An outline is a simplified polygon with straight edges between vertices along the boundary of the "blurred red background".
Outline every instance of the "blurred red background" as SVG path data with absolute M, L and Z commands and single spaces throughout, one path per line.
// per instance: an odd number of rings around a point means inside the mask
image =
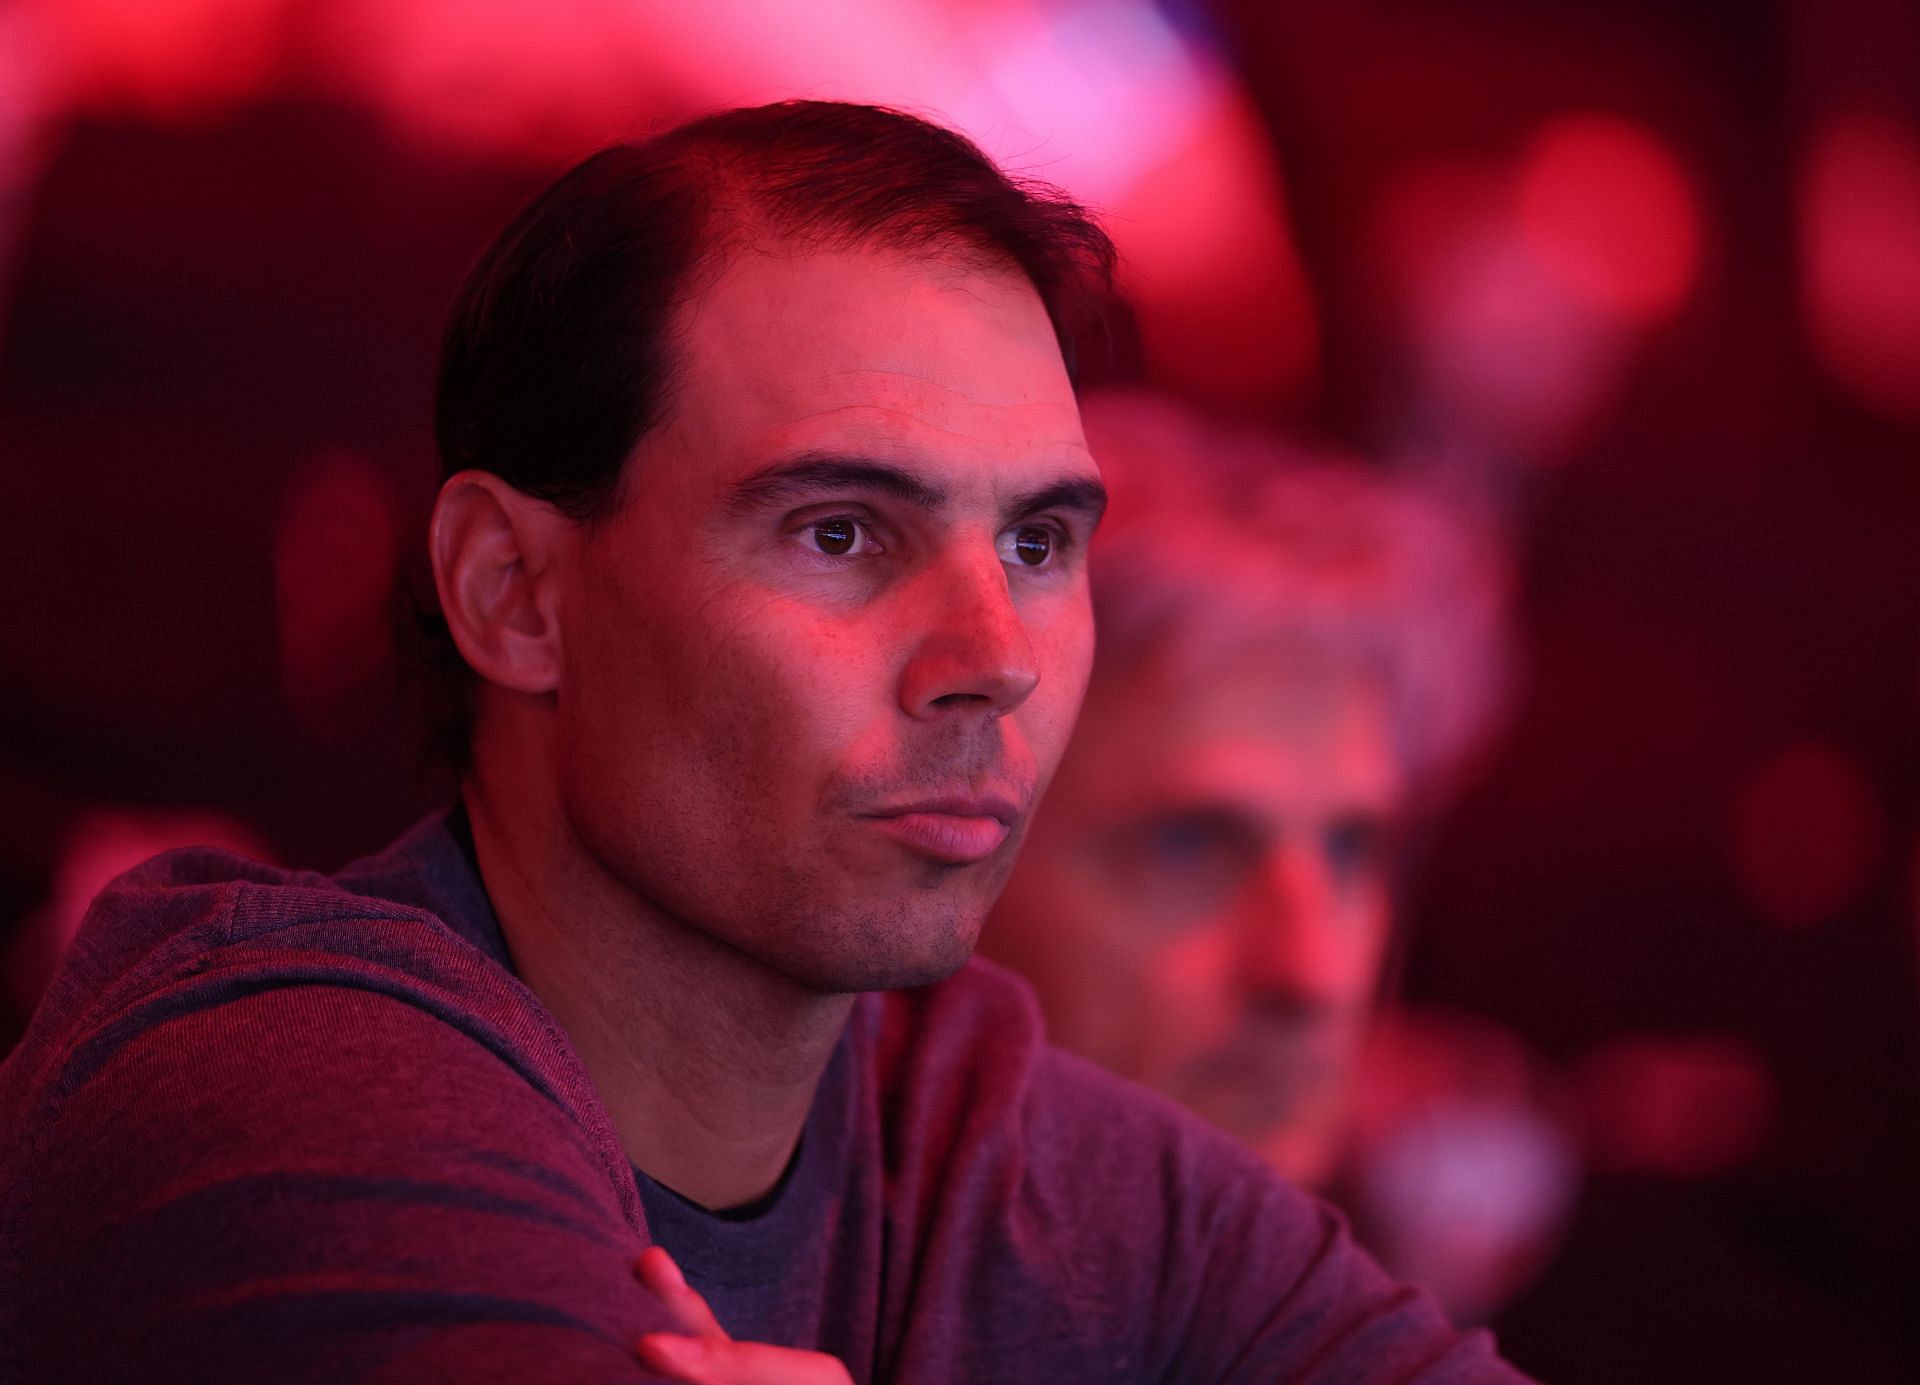
M 1561 1255 L 1498 1325 L 1515 1360 L 1552 1380 L 1911 1379 L 1920 1374 L 1920 972 L 1915 963 L 1920 771 L 1920 10 L 1898 0 L 1247 3 L 1027 0 L 902 4 L 565 0 L 0 0 L 0 494 L 10 571 L 0 595 L 0 918 L 17 935 L 62 892 L 62 855 L 104 808 L 221 810 L 283 859 L 328 867 L 390 838 L 441 792 L 420 774 L 389 630 L 391 584 L 415 548 L 435 486 L 428 409 L 439 320 L 466 265 L 525 195 L 596 144 L 714 106 L 800 95 L 882 100 L 949 118 L 1014 167 L 1056 180 L 1108 212 L 1125 258 L 1131 323 L 1095 376 L 1155 385 L 1210 408 L 1324 436 L 1442 484 L 1505 528 L 1520 558 L 1528 679 L 1504 749 L 1425 853 L 1412 887 L 1407 996 L 1509 1026 L 1586 1092 L 1592 1174 Z

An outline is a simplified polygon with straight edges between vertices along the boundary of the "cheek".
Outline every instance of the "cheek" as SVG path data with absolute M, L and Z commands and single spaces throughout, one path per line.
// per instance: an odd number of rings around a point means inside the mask
M 1191 1058 L 1219 1044 L 1239 1023 L 1234 944 L 1231 928 L 1212 926 L 1170 928 L 1163 916 L 1138 910 L 1138 901 L 1109 891 L 1105 896 L 1100 929 L 1088 952 L 1097 960 L 1092 968 L 1104 981 L 1099 999 L 1108 1022 L 1124 1031 L 1124 1041 L 1136 1054 L 1135 1073 L 1150 1080 L 1174 1071 Z
M 1393 926 L 1392 896 L 1385 882 L 1363 886 L 1350 922 L 1353 939 L 1350 992 L 1360 1004 L 1371 1004 L 1386 957 Z
M 791 773 L 782 767 L 848 748 L 872 720 L 878 670 L 872 667 L 871 644 L 804 605 L 742 594 L 741 601 L 711 603 L 668 624 L 657 624 L 613 674 L 617 687 L 656 719 L 647 738 L 670 759 L 693 758 L 777 790 Z
M 1156 1017 L 1156 1026 L 1166 1037 L 1166 1042 L 1183 1048 L 1204 1049 L 1232 1030 L 1238 1021 L 1234 982 L 1236 947 L 1231 927 L 1205 926 L 1183 930 L 1150 957 L 1151 1007 Z
M 838 620 L 823 619 L 817 611 L 802 607 L 764 613 L 769 619 L 739 631 L 715 657 L 713 684 L 728 688 L 742 739 L 757 745 L 766 765 L 783 767 L 791 782 L 767 785 L 770 791 L 784 787 L 810 801 L 898 773 L 897 691 L 899 672 L 890 661 L 898 637 Z
M 1045 622 L 1029 626 L 1041 680 L 1022 710 L 1022 721 L 1041 765 L 1050 772 L 1064 752 L 1084 699 L 1094 653 L 1094 635 L 1090 609 L 1075 603 Z
M 1053 1039 L 1131 1077 L 1139 1075 L 1143 1018 L 1149 1013 L 1150 962 L 1130 935 L 1124 912 L 1117 911 L 1100 870 L 1089 868 L 1070 831 L 1046 828 L 1047 813 L 1041 812 L 986 935 L 990 954 L 1026 975 L 1040 996 Z
M 1167 1089 L 1177 1074 L 1222 1044 L 1238 1022 L 1228 984 L 1231 944 L 1216 932 L 1197 931 L 1144 941 L 1139 936 L 1116 940 L 1114 948 L 1125 956 L 1124 969 L 1130 984 L 1123 996 L 1117 992 L 1108 999 L 1111 1021 L 1124 1028 L 1124 1043 L 1131 1056 L 1125 1072 L 1148 1085 Z

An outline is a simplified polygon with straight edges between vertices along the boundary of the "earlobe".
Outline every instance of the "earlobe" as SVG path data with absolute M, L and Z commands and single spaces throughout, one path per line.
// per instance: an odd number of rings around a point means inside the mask
M 504 688 L 527 693 L 547 693 L 556 689 L 560 664 L 555 592 L 560 531 L 568 522 L 550 506 L 523 493 L 491 473 L 464 470 L 443 483 L 431 520 L 429 546 L 437 592 L 450 632 L 463 657 L 479 676 Z

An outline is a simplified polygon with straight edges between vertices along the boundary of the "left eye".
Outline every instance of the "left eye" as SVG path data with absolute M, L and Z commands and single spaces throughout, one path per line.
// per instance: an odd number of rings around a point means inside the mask
M 1341 820 L 1330 826 L 1323 837 L 1326 856 L 1337 872 L 1344 876 L 1352 877 L 1377 868 L 1385 853 L 1383 840 L 1385 832 L 1381 823 L 1365 818 L 1356 817 Z
M 871 545 L 870 536 L 863 522 L 850 517 L 839 516 L 813 522 L 800 532 L 803 540 L 817 552 L 832 557 L 846 556 Z
M 1002 537 L 1000 547 L 1003 561 L 1016 562 L 1024 566 L 1039 568 L 1047 566 L 1053 560 L 1056 543 L 1056 534 L 1046 526 L 1026 525 L 1012 530 Z

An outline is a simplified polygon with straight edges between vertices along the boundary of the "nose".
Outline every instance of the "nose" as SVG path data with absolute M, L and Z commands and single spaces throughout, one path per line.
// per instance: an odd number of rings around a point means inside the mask
M 901 682 L 901 705 L 908 715 L 922 719 L 956 712 L 976 712 L 992 718 L 1012 712 L 1027 699 L 1039 682 L 1039 671 L 1028 627 L 1017 607 L 997 551 L 989 543 L 984 555 L 969 555 L 927 568 L 914 586 L 909 622 L 916 635 Z
M 1321 1006 L 1352 1003 L 1372 986 L 1369 971 L 1374 929 L 1351 908 L 1344 906 L 1331 864 L 1309 844 L 1291 841 L 1274 847 L 1244 902 L 1243 927 L 1240 934 L 1240 968 L 1244 986 L 1252 996 L 1285 1003 Z

